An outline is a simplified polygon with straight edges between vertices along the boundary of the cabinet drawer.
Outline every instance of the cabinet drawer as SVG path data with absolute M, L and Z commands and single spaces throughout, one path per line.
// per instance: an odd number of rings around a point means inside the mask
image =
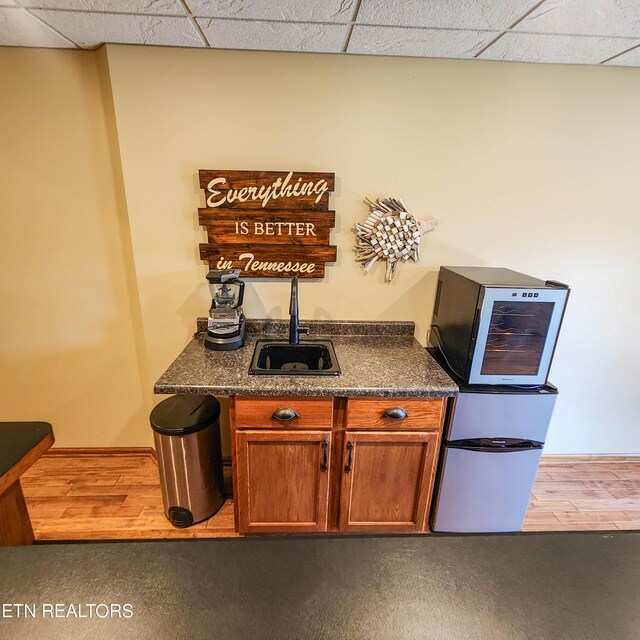
M 333 398 L 282 397 L 244 397 L 235 399 L 235 428 L 289 428 L 304 429 L 331 428 L 333 420 Z M 288 419 L 291 414 L 294 418 Z
M 358 429 L 413 429 L 419 429 L 440 430 L 442 423 L 442 419 L 446 398 L 354 398 L 347 401 L 347 427 Z

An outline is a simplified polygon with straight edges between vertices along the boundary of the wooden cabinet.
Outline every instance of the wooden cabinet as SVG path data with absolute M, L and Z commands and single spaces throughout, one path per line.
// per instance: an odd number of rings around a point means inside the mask
M 387 431 L 365 432 L 347 432 L 344 439 L 340 508 L 340 529 L 346 531 L 417 532 L 427 530 L 427 517 L 433 481 L 439 434 L 430 432 L 391 432 Z
M 243 533 L 308 532 L 326 531 L 328 519 L 329 478 L 331 431 L 247 430 L 236 432 L 237 514 L 238 530 Z
M 233 399 L 231 403 L 232 453 L 236 524 L 239 533 L 288 533 L 331 531 L 426 532 L 446 398 L 356 398 L 254 397 Z

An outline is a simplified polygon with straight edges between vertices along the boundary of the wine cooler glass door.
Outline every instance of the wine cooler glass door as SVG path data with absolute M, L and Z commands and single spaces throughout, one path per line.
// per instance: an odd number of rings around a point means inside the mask
M 469 382 L 473 384 L 506 384 L 538 385 L 545 384 L 568 292 L 562 289 L 522 290 L 513 290 L 501 288 L 487 288 L 484 292 L 476 341 Z

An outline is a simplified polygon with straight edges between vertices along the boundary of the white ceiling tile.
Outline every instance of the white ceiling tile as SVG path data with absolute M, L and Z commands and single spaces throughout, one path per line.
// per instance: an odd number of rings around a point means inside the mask
M 187 4 L 191 10 L 192 14 L 201 17 L 215 17 L 245 19 L 280 20 L 298 22 L 318 21 L 323 22 L 350 22 L 357 0 L 324 0 L 320 3 L 316 0 L 218 0 L 214 2 L 210 0 L 187 0 Z
M 187 17 L 178 17 L 113 14 L 82 12 L 31 10 L 38 16 L 82 47 L 95 47 L 105 42 L 139 44 L 185 46 L 200 47 L 204 44 Z
M 43 24 L 24 10 L 19 8 L 5 8 L 0 10 L 0 45 L 19 46 L 64 48 L 73 47 L 73 45 Z
M 363 26 L 355 24 L 348 48 L 349 53 L 408 56 L 429 57 L 471 58 L 500 33 L 496 31 L 420 29 L 397 27 Z
M 217 48 L 320 52 L 341 52 L 347 37 L 349 25 L 318 24 L 283 22 L 272 22 L 248 20 L 223 20 L 200 18 L 197 21 L 212 47 Z
M 358 23 L 368 24 L 442 28 L 503 30 L 513 24 L 535 5 L 537 0 L 362 0 L 357 19 Z
M 82 11 L 162 14 L 185 15 L 184 9 L 178 0 L 19 0 L 23 6 L 44 9 L 60 9 Z
M 597 64 L 629 47 L 631 41 L 622 39 L 567 35 L 534 34 L 510 32 L 506 34 L 481 54 L 480 59 L 503 60 L 529 62 L 561 63 L 578 64 Z
M 541 6 L 536 9 L 520 23 L 516 26 L 517 30 L 545 33 L 612 36 L 626 36 L 631 37 L 640 36 L 640 2 L 636 0 L 546 0 Z
M 627 66 L 640 67 L 640 45 L 633 49 L 606 63 L 606 65 L 617 66 Z

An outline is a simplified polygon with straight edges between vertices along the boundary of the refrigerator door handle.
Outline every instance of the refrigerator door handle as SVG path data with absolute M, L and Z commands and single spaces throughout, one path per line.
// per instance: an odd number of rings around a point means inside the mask
M 472 451 L 496 453 L 511 453 L 543 448 L 544 443 L 527 439 L 522 439 L 493 437 L 494 438 L 482 438 L 458 440 L 445 442 L 445 444 L 448 448 L 461 449 Z

